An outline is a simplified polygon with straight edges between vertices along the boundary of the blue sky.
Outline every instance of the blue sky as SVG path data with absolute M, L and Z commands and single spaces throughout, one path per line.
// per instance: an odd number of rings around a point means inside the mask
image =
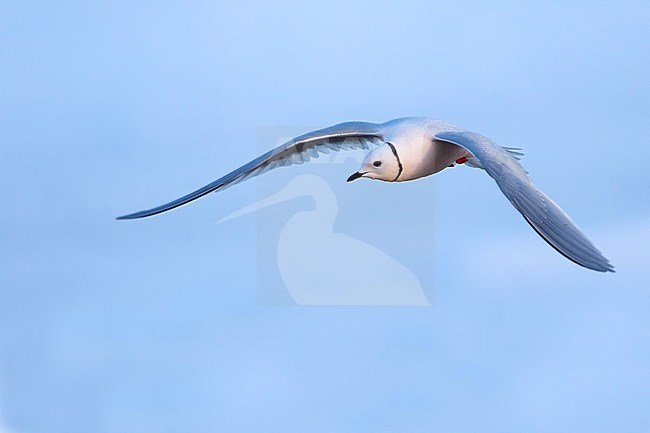
M 650 301 L 646 273 L 650 252 L 650 174 L 646 166 L 650 133 L 650 7 L 647 2 L 358 2 L 297 3 L 229 2 L 20 2 L 4 3 L 0 17 L 0 151 L 0 431 L 5 432 L 475 432 L 644 432 L 650 430 Z M 617 274 L 604 275 L 579 268 L 558 255 L 532 232 L 484 172 L 462 168 L 447 170 L 436 177 L 399 185 L 362 182 L 343 184 L 357 163 L 295 167 L 265 175 L 280 187 L 299 174 L 317 173 L 336 191 L 340 210 L 335 228 L 393 253 L 425 281 L 431 308 L 270 306 L 260 302 L 259 259 L 260 219 L 285 217 L 311 205 L 302 199 L 221 225 L 214 222 L 258 199 L 260 187 L 254 180 L 163 216 L 137 222 L 116 222 L 113 217 L 172 199 L 210 181 L 276 143 L 267 131 L 302 131 L 347 120 L 381 121 L 408 115 L 432 115 L 481 132 L 503 145 L 525 148 L 524 164 L 538 186 L 556 200 L 616 266 Z M 386 213 L 397 199 L 408 203 L 409 225 Z M 397 229 L 405 241 L 390 243 Z

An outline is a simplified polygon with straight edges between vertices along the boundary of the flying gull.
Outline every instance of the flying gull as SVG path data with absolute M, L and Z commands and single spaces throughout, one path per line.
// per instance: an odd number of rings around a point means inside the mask
M 565 257 L 581 266 L 600 272 L 614 272 L 614 268 L 560 207 L 534 185 L 519 162 L 522 149 L 502 147 L 486 137 L 446 122 L 426 117 L 405 117 L 380 124 L 365 122 L 347 122 L 301 135 L 266 153 L 215 181 L 189 194 L 165 204 L 150 209 L 119 217 L 120 220 L 143 218 L 165 212 L 190 202 L 212 192 L 216 192 L 273 169 L 294 164 L 301 164 L 331 151 L 374 148 L 367 154 L 359 170 L 347 178 L 348 182 L 361 178 L 366 178 L 390 182 L 408 181 L 431 175 L 456 164 L 465 164 L 485 170 L 496 182 L 502 192 L 530 225 L 544 240 Z

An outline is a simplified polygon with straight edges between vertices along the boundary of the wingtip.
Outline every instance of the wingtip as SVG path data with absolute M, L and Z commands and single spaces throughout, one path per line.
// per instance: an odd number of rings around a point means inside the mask
M 118 220 L 130 220 L 137 219 L 141 218 L 147 215 L 141 215 L 141 213 L 139 212 L 137 213 L 129 214 L 116 217 L 115 219 Z
M 608 262 L 610 261 L 606 261 L 604 264 L 596 266 L 588 266 L 588 268 L 594 270 L 598 272 L 607 273 L 616 273 L 615 266 L 610 263 Z
M 606 273 L 610 272 L 612 273 L 616 273 L 615 267 L 608 259 L 603 256 L 602 255 L 603 260 L 604 260 L 602 272 Z

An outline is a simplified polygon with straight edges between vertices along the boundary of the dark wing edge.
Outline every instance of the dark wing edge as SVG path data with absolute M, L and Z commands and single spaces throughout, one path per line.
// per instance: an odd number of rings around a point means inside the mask
M 360 149 L 368 149 L 370 144 L 377 145 L 381 144 L 383 139 L 377 124 L 365 122 L 346 122 L 326 128 L 301 135 L 266 153 L 209 184 L 197 190 L 170 202 L 153 208 L 118 217 L 117 220 L 127 220 L 143 218 L 162 213 L 186 204 L 212 192 L 219 191 L 243 181 L 251 177 L 257 176 L 275 168 L 308 162 L 313 158 L 318 158 L 321 153 L 327 154 L 333 151 Z
M 491 140 L 479 134 L 468 131 L 449 131 L 436 134 L 433 138 L 463 147 L 474 155 L 481 163 L 487 172 L 496 182 L 503 193 L 529 224 L 545 241 L 566 258 L 583 267 L 600 272 L 615 272 L 614 267 L 591 242 L 559 206 L 533 184 L 517 160 L 507 150 L 502 148 Z

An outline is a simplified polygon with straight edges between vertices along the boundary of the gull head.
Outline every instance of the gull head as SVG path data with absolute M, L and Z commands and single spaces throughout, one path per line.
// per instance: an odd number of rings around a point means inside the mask
M 396 180 L 401 172 L 401 164 L 392 144 L 386 143 L 374 149 L 366 155 L 358 171 L 352 174 L 346 181 L 350 182 L 360 178 L 367 178 L 391 182 Z

